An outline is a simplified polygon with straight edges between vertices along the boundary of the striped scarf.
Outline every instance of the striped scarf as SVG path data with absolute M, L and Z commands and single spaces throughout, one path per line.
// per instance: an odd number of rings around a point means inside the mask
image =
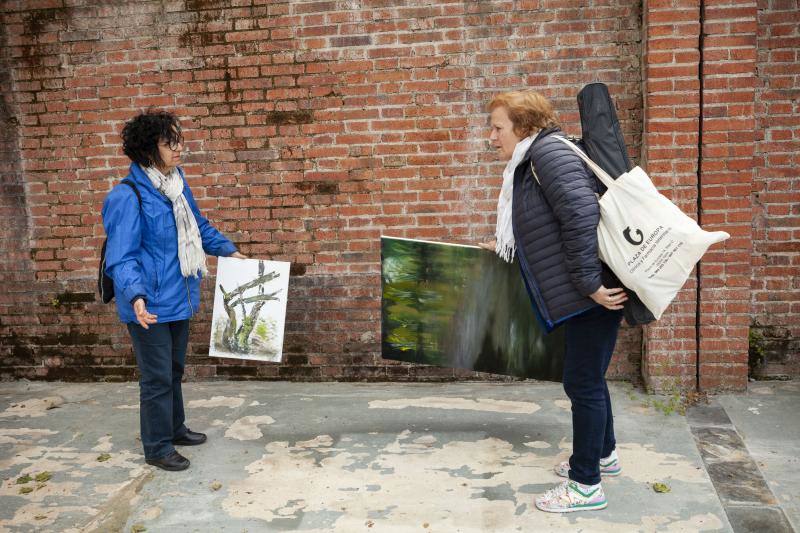
M 178 244 L 178 254 L 182 275 L 186 277 L 192 276 L 196 277 L 200 274 L 206 275 L 208 272 L 206 264 L 206 256 L 202 246 L 202 241 L 196 219 L 183 193 L 184 182 L 176 166 L 166 176 L 155 167 L 142 167 L 155 188 L 172 202 L 173 214 L 177 228 Z

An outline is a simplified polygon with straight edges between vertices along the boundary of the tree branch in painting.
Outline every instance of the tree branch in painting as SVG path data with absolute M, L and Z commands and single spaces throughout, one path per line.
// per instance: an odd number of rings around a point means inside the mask
M 264 273 L 264 262 L 259 260 L 258 277 L 251 281 L 241 285 L 228 293 L 220 283 L 219 287 L 223 297 L 223 305 L 228 317 L 228 322 L 223 333 L 222 344 L 233 353 L 249 353 L 249 338 L 257 322 L 260 311 L 267 301 L 278 300 L 277 296 L 279 290 L 266 295 L 264 285 L 280 275 L 276 272 Z M 251 289 L 257 289 L 257 294 L 248 296 L 244 293 Z M 248 312 L 245 304 L 255 303 Z M 238 318 L 241 313 L 241 320 Z

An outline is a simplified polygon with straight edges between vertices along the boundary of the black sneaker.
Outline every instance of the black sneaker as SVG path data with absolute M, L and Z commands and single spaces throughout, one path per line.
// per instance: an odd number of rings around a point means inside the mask
M 146 463 L 168 471 L 179 471 L 187 469 L 191 462 L 176 451 L 173 452 L 161 458 L 155 459 L 146 459 Z
M 207 437 L 205 434 L 197 432 L 192 431 L 187 429 L 187 433 L 183 436 L 179 438 L 172 440 L 173 444 L 178 445 L 188 446 L 199 445 L 207 441 Z

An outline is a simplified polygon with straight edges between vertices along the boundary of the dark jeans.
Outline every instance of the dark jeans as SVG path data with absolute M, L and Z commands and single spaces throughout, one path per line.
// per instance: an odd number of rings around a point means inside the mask
M 146 330 L 138 324 L 131 323 L 127 324 L 133 343 L 140 375 L 140 422 L 141 438 L 146 459 L 156 459 L 166 456 L 175 450 L 171 440 L 184 436 L 187 432 L 181 387 L 189 330 L 189 320 L 178 321 L 151 325 Z
M 570 479 L 585 484 L 596 484 L 600 482 L 599 461 L 601 457 L 607 457 L 615 448 L 615 441 L 611 403 L 605 376 L 615 346 L 622 315 L 622 311 L 611 311 L 603 307 L 597 307 L 569 320 L 565 324 L 566 343 L 563 382 L 564 389 L 572 404 L 573 442 L 573 453 L 570 459 Z

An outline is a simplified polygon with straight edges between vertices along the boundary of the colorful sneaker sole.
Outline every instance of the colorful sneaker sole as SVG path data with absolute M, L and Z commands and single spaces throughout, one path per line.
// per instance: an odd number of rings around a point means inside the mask
M 551 508 L 545 505 L 540 505 L 537 501 L 536 506 L 540 511 L 555 513 L 565 513 L 581 511 L 601 510 L 606 508 L 608 504 L 607 500 L 603 500 L 603 501 L 590 504 L 578 504 L 568 507 L 555 507 Z

